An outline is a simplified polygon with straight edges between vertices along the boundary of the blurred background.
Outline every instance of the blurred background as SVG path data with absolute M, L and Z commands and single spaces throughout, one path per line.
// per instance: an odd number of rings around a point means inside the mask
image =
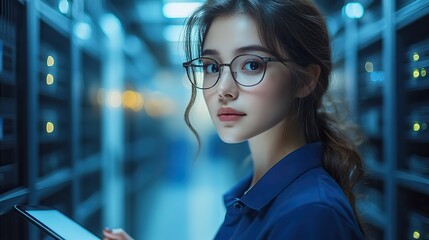
M 200 5 L 200 1 L 166 0 L 0 0 L 0 239 L 50 239 L 26 222 L 11 209 L 14 204 L 46 205 L 55 207 L 100 236 L 103 227 L 123 228 L 137 239 L 212 239 L 224 216 L 222 194 L 249 172 L 248 149 L 246 143 L 231 145 L 223 144 L 214 131 L 203 101 L 199 96 L 192 113 L 192 121 L 203 138 L 202 151 L 197 161 L 192 160 L 197 148 L 197 142 L 184 123 L 183 114 L 190 96 L 190 85 L 181 66 L 184 59 L 180 36 L 184 20 L 194 8 Z M 359 124 L 367 138 L 360 149 L 367 169 L 365 180 L 356 187 L 357 204 L 368 231 L 368 239 L 429 239 L 429 76 L 429 0 L 379 0 L 341 1 L 314 0 L 326 16 L 332 40 L 334 64 L 331 93 L 347 107 L 348 118 Z

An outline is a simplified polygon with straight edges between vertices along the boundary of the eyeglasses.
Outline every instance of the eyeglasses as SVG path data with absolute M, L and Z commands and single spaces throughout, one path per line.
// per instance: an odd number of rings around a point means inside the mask
M 230 68 L 231 74 L 236 83 L 242 86 L 249 87 L 257 85 L 263 80 L 268 62 L 278 62 L 285 63 L 291 61 L 287 59 L 279 59 L 268 57 L 263 57 L 251 54 L 244 54 L 235 57 L 229 64 L 220 64 L 214 59 L 206 57 L 202 57 L 183 63 L 183 67 L 186 69 L 187 75 L 191 83 L 198 89 L 208 89 L 214 87 L 219 80 L 224 66 L 228 66 Z

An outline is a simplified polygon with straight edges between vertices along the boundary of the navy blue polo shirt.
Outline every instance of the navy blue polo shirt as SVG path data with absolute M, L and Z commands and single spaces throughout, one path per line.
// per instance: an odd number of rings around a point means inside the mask
M 293 239 L 345 239 L 349 240 L 358 239 L 364 239 L 349 201 L 340 187 L 322 166 L 322 145 L 319 141 L 302 147 L 289 154 L 276 164 L 246 193 L 245 192 L 250 186 L 252 175 L 245 179 L 223 196 L 227 212 L 224 221 L 214 239 Z

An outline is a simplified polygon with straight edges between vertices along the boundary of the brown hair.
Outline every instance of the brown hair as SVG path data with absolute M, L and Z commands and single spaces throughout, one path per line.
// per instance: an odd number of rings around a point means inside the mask
M 332 66 L 330 41 L 324 17 L 313 3 L 308 0 L 209 0 L 198 9 L 187 21 L 185 33 L 185 48 L 188 60 L 200 56 L 206 36 L 214 19 L 220 16 L 242 14 L 252 17 L 258 26 L 261 40 L 266 47 L 271 50 L 274 57 L 282 58 L 281 53 L 286 51 L 293 62 L 290 66 L 292 79 L 295 89 L 299 89 L 307 85 L 309 80 L 306 67 L 311 64 L 316 64 L 320 66 L 321 72 L 315 89 L 306 97 L 294 99 L 292 109 L 298 118 L 308 143 L 321 141 L 323 145 L 323 166 L 343 189 L 356 214 L 355 197 L 352 191 L 354 184 L 361 179 L 364 172 L 361 158 L 351 137 L 347 135 L 340 123 L 324 108 L 322 98 L 328 89 Z M 185 112 L 185 121 L 200 142 L 199 136 L 190 122 L 189 114 L 196 97 L 196 90 L 193 86 L 190 101 Z

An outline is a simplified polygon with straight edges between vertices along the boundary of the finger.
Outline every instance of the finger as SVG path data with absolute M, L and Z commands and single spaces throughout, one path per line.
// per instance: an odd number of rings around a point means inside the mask
M 121 239 L 119 235 L 115 233 L 111 233 L 109 232 L 103 231 L 104 237 L 110 240 L 117 240 Z
M 107 237 L 113 238 L 117 238 L 118 236 L 118 234 L 114 233 L 107 232 L 103 232 L 103 234 Z
M 118 239 L 118 237 L 113 231 L 113 229 L 106 227 L 103 230 L 103 235 L 109 239 Z
M 125 240 L 132 239 L 122 230 L 117 230 L 115 229 L 111 231 L 113 232 L 109 232 L 105 231 L 103 232 L 106 238 L 107 237 L 113 240 Z
M 107 227 L 103 229 L 103 233 L 105 237 L 109 240 L 134 240 L 121 228 L 114 229 L 108 228 Z

